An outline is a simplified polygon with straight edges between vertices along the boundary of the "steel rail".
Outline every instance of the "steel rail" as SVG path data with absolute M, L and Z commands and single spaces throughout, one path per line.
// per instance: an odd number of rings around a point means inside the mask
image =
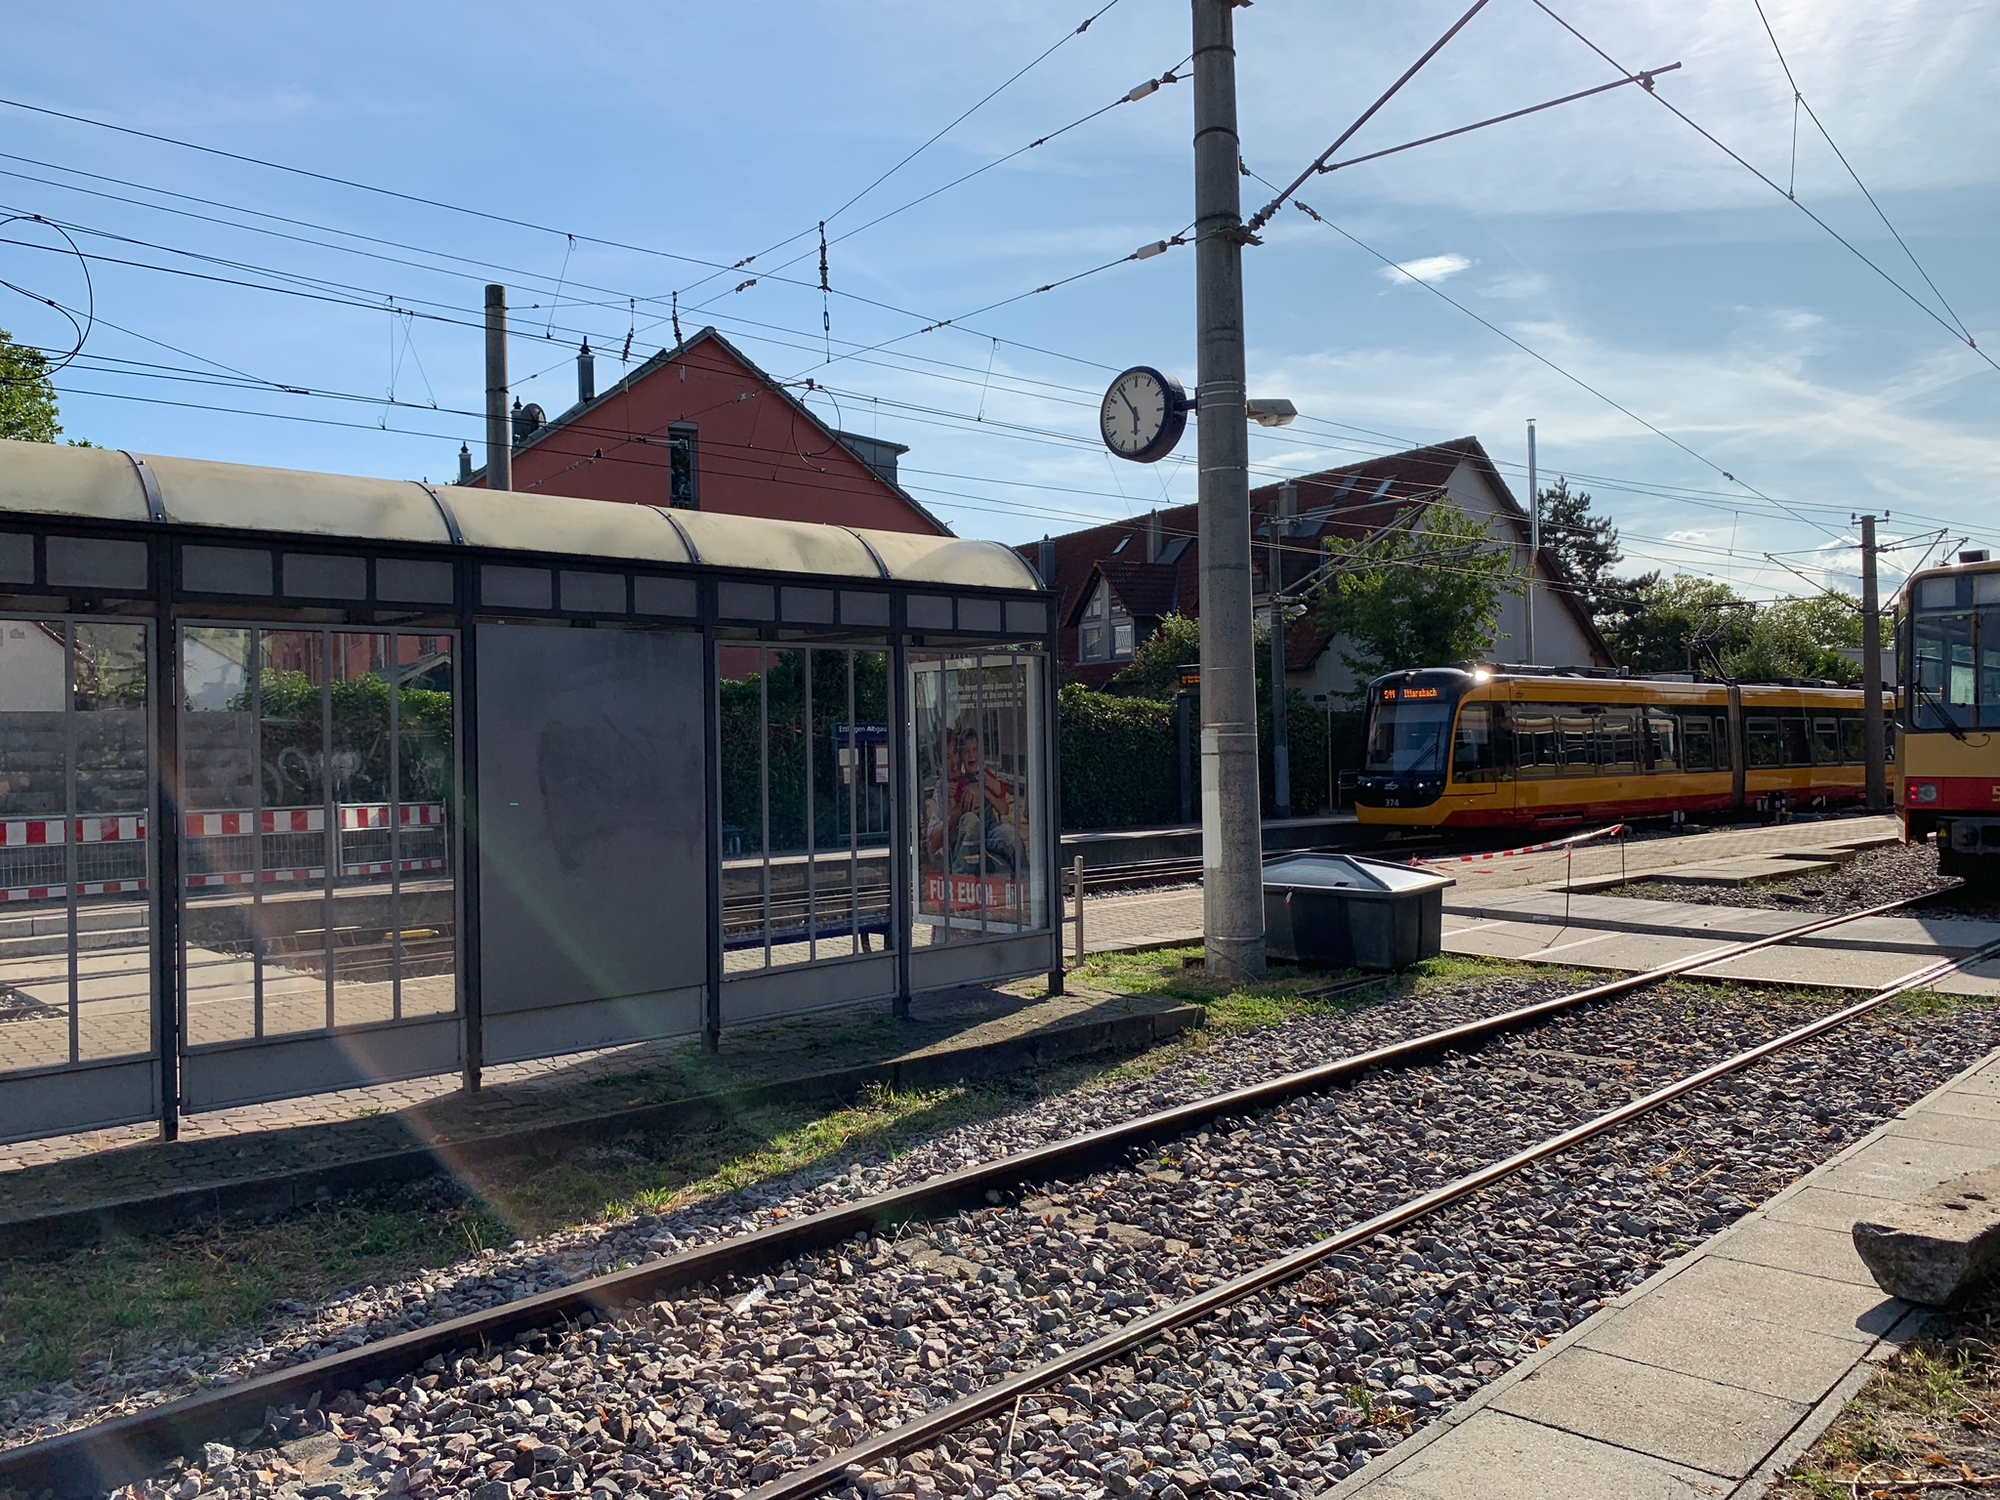
M 950 1433 L 1009 1408 L 1015 1401 L 1062 1379 L 1086 1373 L 1166 1333 L 1207 1318 L 1223 1308 L 1306 1273 L 1330 1257 L 1441 1210 L 1516 1173 L 1647 1114 L 1693 1090 L 1870 1013 L 1898 996 L 2000 952 L 2000 939 L 1974 953 L 1928 965 L 1860 1001 L 1691 1074 L 1303 1248 L 1277 1258 L 1191 1298 L 1136 1319 L 1117 1330 L 1030 1370 L 1013 1374 L 903 1426 L 871 1438 L 805 1468 L 751 1491 L 746 1500 L 806 1500 L 843 1481 L 849 1470 L 932 1445 Z
M 1134 1149 L 1191 1133 L 1217 1120 L 1256 1112 L 1339 1085 L 1384 1067 L 1409 1064 L 1530 1025 L 1555 1015 L 1868 917 L 1894 912 L 1916 898 L 1905 898 L 1854 912 L 1819 918 L 1755 939 L 1721 945 L 1651 969 L 1211 1096 L 676 1254 L 285 1367 L 0 1452 L 0 1489 L 78 1497 L 102 1494 L 204 1444 L 261 1424 L 267 1411 L 403 1374 L 430 1360 L 631 1303 L 647 1301 L 733 1276 L 757 1275 L 786 1260 L 826 1249 L 865 1232 L 1001 1201 L 1003 1195 L 1078 1172 L 1094 1170 Z

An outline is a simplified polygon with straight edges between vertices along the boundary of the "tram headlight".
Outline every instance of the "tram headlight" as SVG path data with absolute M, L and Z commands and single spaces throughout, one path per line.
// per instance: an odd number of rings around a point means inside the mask
M 1913 802 L 1922 803 L 1935 803 L 1938 799 L 1938 787 L 1932 783 L 1912 783 L 1910 787 L 1910 798 Z

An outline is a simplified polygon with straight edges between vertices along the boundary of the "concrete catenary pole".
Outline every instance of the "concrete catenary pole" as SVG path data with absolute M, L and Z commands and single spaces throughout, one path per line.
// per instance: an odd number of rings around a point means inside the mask
M 1862 674 L 1864 693 L 1864 737 L 1866 805 L 1873 812 L 1887 809 L 1886 742 L 1880 663 L 1880 625 L 1877 571 L 1876 515 L 1860 516 L 1862 580 Z
M 1286 480 L 1282 485 L 1274 512 L 1268 519 L 1268 572 L 1270 604 L 1270 654 L 1272 745 L 1275 817 L 1286 820 L 1293 815 L 1290 788 L 1288 704 L 1286 700 L 1286 607 L 1280 596 L 1283 591 L 1283 554 L 1296 510 L 1296 481 Z
M 1540 544 L 1540 512 L 1536 454 L 1536 422 L 1531 417 L 1527 424 L 1527 473 L 1530 518 L 1528 563 L 1525 572 L 1523 595 L 1525 614 L 1525 642 L 1526 662 L 1531 665 L 1536 664 L 1535 604 L 1535 584 Z
M 1201 659 L 1201 749 L 1205 956 L 1209 976 L 1230 981 L 1261 979 L 1265 970 L 1260 807 L 1247 456 L 1248 448 L 1241 256 L 1245 235 L 1240 209 L 1240 162 L 1233 41 L 1233 0 L 1192 0 L 1198 356 L 1198 418 Z
M 502 284 L 488 284 L 485 293 L 486 368 L 486 483 L 490 490 L 511 490 L 511 435 L 508 405 L 507 332 L 506 289 Z

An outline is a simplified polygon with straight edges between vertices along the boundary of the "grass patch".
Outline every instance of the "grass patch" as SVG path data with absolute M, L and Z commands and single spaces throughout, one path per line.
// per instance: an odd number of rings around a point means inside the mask
M 1889 1362 L 1848 1405 L 1832 1427 L 1772 1492 L 1772 1500 L 1824 1500 L 1919 1493 L 1929 1496 L 1991 1494 L 2000 1475 L 2000 1291 L 1989 1286 L 1963 1310 L 1934 1318 L 1923 1336 Z

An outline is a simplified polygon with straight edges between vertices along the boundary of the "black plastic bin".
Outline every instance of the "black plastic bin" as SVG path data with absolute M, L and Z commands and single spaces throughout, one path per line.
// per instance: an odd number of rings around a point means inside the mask
M 1263 866 L 1267 953 L 1271 958 L 1322 967 L 1397 970 L 1441 954 L 1442 892 L 1456 881 L 1423 869 L 1350 855 L 1310 854 L 1285 858 Z

